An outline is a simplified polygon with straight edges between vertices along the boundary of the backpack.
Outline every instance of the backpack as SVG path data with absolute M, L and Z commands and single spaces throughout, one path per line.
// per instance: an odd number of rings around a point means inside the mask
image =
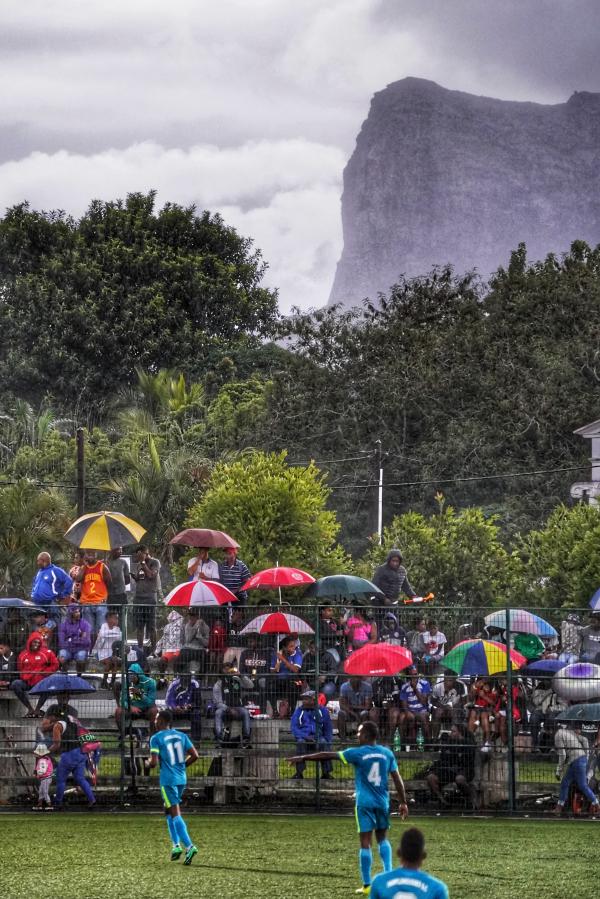
M 81 724 L 77 719 L 74 719 L 77 729 L 77 737 L 80 748 L 84 753 L 92 753 L 102 748 L 102 744 L 92 732 Z

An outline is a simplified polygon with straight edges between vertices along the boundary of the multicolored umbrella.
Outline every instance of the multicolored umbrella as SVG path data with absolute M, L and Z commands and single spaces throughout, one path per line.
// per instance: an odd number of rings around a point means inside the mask
M 567 721 L 600 722 L 600 702 L 592 703 L 579 704 L 572 706 L 559 714 L 556 719 L 558 721 Z
M 260 615 L 253 619 L 240 631 L 240 635 L 244 635 L 249 633 L 270 634 L 287 634 L 291 633 L 304 634 L 314 634 L 313 628 L 304 620 L 293 614 L 280 612 L 278 611 Z
M 230 548 L 239 549 L 239 544 L 231 537 L 224 532 L 218 530 L 202 528 L 193 528 L 184 530 L 171 539 L 170 543 L 176 545 L 181 545 L 199 548 L 214 548 L 225 549 Z
M 222 605 L 238 601 L 237 596 L 221 583 L 216 581 L 204 580 L 202 581 L 189 581 L 179 585 L 172 589 L 164 601 L 167 606 L 183 607 L 206 606 Z
M 489 676 L 506 672 L 507 668 L 507 647 L 503 644 L 493 641 L 478 639 L 461 641 L 441 660 L 441 664 L 453 671 L 458 675 L 467 676 Z M 510 650 L 510 658 L 513 670 L 522 667 L 527 661 L 524 656 L 514 650 Z
M 146 532 L 145 528 L 133 520 L 118 512 L 104 511 L 85 515 L 76 520 L 70 527 L 65 535 L 65 539 L 79 548 L 108 551 L 118 546 L 124 546 L 139 543 Z
M 509 622 L 510 630 L 515 633 L 522 633 L 533 634 L 539 637 L 557 637 L 558 635 L 555 628 L 542 618 L 528 611 L 520 609 L 509 609 Z M 500 610 L 486 616 L 484 621 L 487 626 L 505 630 L 507 625 L 507 618 L 505 610 Z
M 242 586 L 241 590 L 264 589 L 275 589 L 283 587 L 292 587 L 315 583 L 315 578 L 311 575 L 304 571 L 296 568 L 281 566 L 263 570 L 256 573 Z
M 552 677 L 558 671 L 564 668 L 567 663 L 558 659 L 539 659 L 528 664 L 523 668 L 519 670 L 519 675 L 537 678 Z
M 553 676 L 552 685 L 555 692 L 561 697 L 572 702 L 584 702 L 595 699 L 600 698 L 600 666 L 591 663 L 577 662 L 565 666 Z
M 405 668 L 411 665 L 413 661 L 411 652 L 404 647 L 382 643 L 368 644 L 353 652 L 344 663 L 344 672 L 350 675 L 379 677 L 386 676 L 393 676 Z
M 364 599 L 374 596 L 383 600 L 385 595 L 369 580 L 355 576 L 342 574 L 322 577 L 309 586 L 304 595 L 305 598 L 312 598 L 336 600 L 341 601 L 359 598 Z

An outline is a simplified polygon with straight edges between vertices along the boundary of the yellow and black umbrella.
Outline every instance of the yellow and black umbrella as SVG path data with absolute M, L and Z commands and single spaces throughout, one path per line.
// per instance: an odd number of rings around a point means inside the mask
M 113 549 L 114 547 L 138 543 L 146 532 L 145 528 L 133 520 L 118 512 L 103 511 L 84 515 L 72 524 L 65 535 L 65 539 L 76 546 L 86 549 L 105 550 Z

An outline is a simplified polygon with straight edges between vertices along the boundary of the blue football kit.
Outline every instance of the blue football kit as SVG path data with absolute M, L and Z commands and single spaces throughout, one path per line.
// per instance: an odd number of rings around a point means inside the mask
M 373 879 L 370 895 L 371 899 L 415 899 L 420 896 L 424 899 L 449 899 L 448 887 L 440 880 L 419 870 L 403 868 L 399 868 L 386 873 L 380 874 Z
M 160 775 L 159 780 L 162 798 L 166 808 L 180 803 L 187 782 L 186 761 L 186 756 L 189 750 L 193 748 L 193 744 L 190 739 L 185 733 L 170 728 L 156 733 L 151 737 L 149 745 L 151 753 L 158 754 L 160 765 Z
M 385 830 L 389 828 L 389 817 L 390 801 L 388 783 L 390 773 L 398 770 L 396 759 L 391 750 L 386 747 L 371 744 L 346 749 L 337 753 L 344 764 L 352 764 L 355 770 L 356 806 L 356 819 L 359 832 L 368 832 L 372 830 Z

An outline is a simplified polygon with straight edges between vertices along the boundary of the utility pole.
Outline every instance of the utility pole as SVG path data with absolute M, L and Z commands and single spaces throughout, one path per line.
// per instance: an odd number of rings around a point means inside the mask
M 377 526 L 378 542 L 380 546 L 382 543 L 383 517 L 383 464 L 382 443 L 379 438 L 376 442 L 376 447 L 378 467 L 378 509 Z
M 85 463 L 84 450 L 85 440 L 83 428 L 78 428 L 76 432 L 77 462 L 77 503 L 78 517 L 81 517 L 85 511 Z

